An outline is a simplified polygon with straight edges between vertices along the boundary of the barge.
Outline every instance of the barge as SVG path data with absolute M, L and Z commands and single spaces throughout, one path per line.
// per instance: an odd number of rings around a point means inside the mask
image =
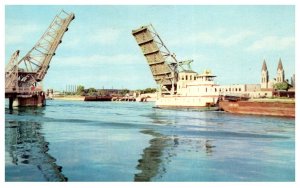
M 84 101 L 111 101 L 112 100 L 112 96 L 85 96 Z
M 295 100 L 275 99 L 270 99 L 248 100 L 238 100 L 226 99 L 224 100 L 220 100 L 219 103 L 219 108 L 227 112 L 238 114 L 260 115 L 274 116 L 285 117 L 295 118 Z

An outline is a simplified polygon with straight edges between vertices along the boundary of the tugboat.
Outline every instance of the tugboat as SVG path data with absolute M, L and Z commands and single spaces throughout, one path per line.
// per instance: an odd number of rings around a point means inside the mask
M 212 110 L 218 110 L 217 104 L 219 96 L 219 86 L 215 84 L 214 79 L 216 76 L 212 74 L 211 70 L 205 70 L 201 75 L 191 70 L 186 70 L 178 73 L 178 77 L 177 88 L 177 93 L 174 95 L 162 95 L 158 96 L 156 103 L 155 102 L 156 107 L 162 108 L 169 107 L 193 108 L 200 108 Z

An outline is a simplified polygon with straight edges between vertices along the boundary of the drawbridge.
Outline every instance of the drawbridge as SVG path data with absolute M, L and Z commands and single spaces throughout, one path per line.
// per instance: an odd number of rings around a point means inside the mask
M 165 94 L 176 94 L 176 87 L 178 79 L 179 68 L 186 70 L 183 66 L 188 65 L 188 69 L 190 69 L 190 64 L 193 60 L 183 61 L 178 61 L 175 54 L 170 52 L 170 51 L 164 43 L 159 35 L 156 31 L 152 24 L 141 27 L 137 29 L 132 31 L 132 35 L 133 35 L 135 39 L 147 61 L 154 79 L 156 83 L 160 86 L 161 92 Z
M 6 67 L 5 74 L 5 97 L 10 99 L 9 105 L 11 109 L 12 103 L 18 98 L 18 105 L 25 106 L 34 106 L 39 104 L 45 100 L 41 99 L 44 97 L 41 88 L 37 87 L 39 82 L 43 80 L 49 68 L 49 65 L 60 43 L 62 43 L 62 39 L 66 31 L 68 31 L 68 27 L 71 22 L 76 16 L 72 13 L 68 13 L 62 10 L 59 14 L 57 14 L 46 31 L 30 51 L 23 57 L 19 60 L 20 51 L 18 50 L 12 55 L 9 62 Z

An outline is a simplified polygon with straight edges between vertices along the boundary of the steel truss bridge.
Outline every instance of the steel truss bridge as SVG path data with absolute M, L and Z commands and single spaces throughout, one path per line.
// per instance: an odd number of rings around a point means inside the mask
M 42 36 L 30 51 L 23 57 L 19 60 L 20 51 L 18 50 L 12 54 L 9 62 L 6 67 L 5 74 L 5 98 L 16 98 L 19 96 L 25 96 L 29 97 L 35 93 L 41 91 L 41 90 L 36 87 L 38 83 L 43 80 L 48 70 L 51 59 L 55 56 L 55 52 L 58 47 L 62 42 L 62 39 L 66 31 L 68 31 L 68 27 L 71 22 L 76 16 L 72 13 L 68 13 L 63 10 L 58 14 L 57 14 L 53 20 L 50 25 Z
M 156 83 L 160 86 L 161 92 L 167 94 L 176 94 L 176 87 L 178 79 L 178 74 L 180 70 L 191 70 L 190 64 L 193 60 L 182 61 L 178 61 L 175 54 L 170 52 L 170 51 L 162 40 L 158 33 L 156 31 L 152 24 L 143 26 L 131 32 L 140 48 L 147 61 L 154 79 Z

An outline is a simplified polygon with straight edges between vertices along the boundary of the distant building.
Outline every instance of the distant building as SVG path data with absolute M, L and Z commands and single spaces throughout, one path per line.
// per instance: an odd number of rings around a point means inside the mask
M 285 74 L 282 61 L 280 57 L 277 68 L 276 78 L 270 80 L 270 78 L 267 66 L 266 60 L 263 60 L 263 62 L 261 72 L 261 77 L 260 84 L 240 84 L 222 85 L 218 87 L 220 94 L 234 94 L 232 95 L 237 94 L 246 95 L 252 98 L 271 97 L 273 96 L 273 85 L 277 83 L 286 82 L 285 78 Z M 291 84 L 294 89 L 295 85 L 295 74 L 291 79 Z
M 295 74 L 293 74 L 293 76 L 291 78 L 291 84 L 294 89 L 295 87 Z
M 277 70 L 276 77 L 274 80 L 270 80 L 269 77 L 268 69 L 267 68 L 266 62 L 264 59 L 261 72 L 261 90 L 265 91 L 268 90 L 273 90 L 273 85 L 277 83 L 286 82 L 285 79 L 285 74 L 281 58 L 280 57 L 278 64 Z
M 269 75 L 265 59 L 263 62 L 261 73 L 261 89 L 268 89 L 269 87 Z
M 284 70 L 283 67 L 282 62 L 280 57 L 277 70 L 277 74 L 276 81 L 278 83 L 286 81 L 285 80 Z

